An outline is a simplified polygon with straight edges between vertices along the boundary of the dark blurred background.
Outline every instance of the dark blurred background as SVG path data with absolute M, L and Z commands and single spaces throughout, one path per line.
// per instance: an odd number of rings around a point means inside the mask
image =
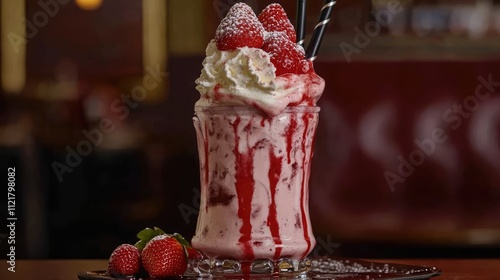
M 144 227 L 156 226 L 191 237 L 196 225 L 199 195 L 199 170 L 194 130 L 192 124 L 193 106 L 199 95 L 193 84 L 200 72 L 205 49 L 222 17 L 235 0 L 147 0 L 139 1 L 104 0 L 1 0 L 0 172 L 7 183 L 7 167 L 16 167 L 17 258 L 106 258 L 119 243 L 135 243 L 135 234 Z M 318 74 L 326 79 L 327 86 L 320 103 L 322 109 L 310 184 L 311 213 L 314 231 L 319 243 L 315 253 L 354 257 L 500 257 L 500 0 L 339 0 L 315 65 Z M 308 39 L 317 20 L 323 1 L 309 0 L 307 23 Z M 296 1 L 279 1 L 294 21 Z M 258 13 L 271 1 L 246 1 Z M 7 228 L 0 229 L 0 245 L 5 253 Z M 0 204 L 2 221 L 6 221 L 7 204 L 4 198 Z

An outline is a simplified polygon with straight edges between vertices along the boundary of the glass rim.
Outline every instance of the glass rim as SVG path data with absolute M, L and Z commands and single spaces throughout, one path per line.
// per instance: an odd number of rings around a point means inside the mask
M 195 112 L 242 112 L 257 113 L 261 112 L 265 114 L 265 113 L 262 109 L 251 106 L 243 105 L 227 105 L 223 106 L 195 106 L 194 109 Z M 290 106 L 285 108 L 280 114 L 287 113 L 317 113 L 321 110 L 319 106 L 310 106 L 306 105 L 304 106 Z

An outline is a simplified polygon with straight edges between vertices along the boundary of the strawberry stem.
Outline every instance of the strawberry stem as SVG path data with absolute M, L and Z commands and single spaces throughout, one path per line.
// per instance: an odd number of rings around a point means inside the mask
M 157 227 L 152 228 L 154 229 L 148 228 L 146 228 L 140 231 L 137 235 L 138 239 L 140 240 L 136 242 L 135 246 L 140 250 L 142 250 L 150 240 L 159 235 L 165 234 L 165 232 L 161 229 Z
M 175 233 L 171 236 L 173 237 L 182 245 L 187 248 L 192 248 L 188 241 L 181 235 L 177 233 Z

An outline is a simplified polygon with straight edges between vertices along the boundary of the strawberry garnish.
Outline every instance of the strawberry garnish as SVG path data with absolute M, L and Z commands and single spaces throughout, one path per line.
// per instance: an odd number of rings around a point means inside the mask
M 240 3 L 233 6 L 229 11 L 225 18 L 221 22 L 216 31 L 215 39 L 218 50 L 234 50 L 243 47 L 248 47 L 259 48 L 262 46 L 264 33 L 264 29 L 261 23 L 260 23 L 252 9 L 247 5 L 243 3 Z
M 264 42 L 262 49 L 268 53 L 271 57 L 271 61 L 274 65 L 276 69 L 276 77 L 287 73 L 301 74 L 305 72 L 304 71 L 306 65 L 303 63 L 304 59 L 304 53 L 302 48 L 295 43 L 289 40 L 284 33 L 280 32 L 272 32 L 267 35 Z
M 233 15 L 240 12 L 246 13 L 250 15 L 252 14 L 256 15 L 255 14 L 251 7 L 245 3 L 244 2 L 240 2 L 235 4 L 229 9 L 228 14 L 233 14 Z
M 120 277 L 137 276 L 140 272 L 143 273 L 142 266 L 151 278 L 177 276 L 181 275 L 187 270 L 187 259 L 200 259 L 204 257 L 197 250 L 193 249 L 187 241 L 179 234 L 166 234 L 160 228 L 154 227 L 153 229 L 147 228 L 141 231 L 136 236 L 140 239 L 135 245 L 123 244 L 114 250 L 109 260 L 108 271 L 109 275 L 116 277 Z
M 128 244 L 122 244 L 115 249 L 112 253 L 109 259 L 108 266 L 108 271 L 109 275 L 118 277 L 121 276 L 132 276 L 138 274 L 140 270 L 141 266 L 141 259 L 139 251 L 135 246 Z
M 300 74 L 304 74 L 310 72 L 314 72 L 313 64 L 312 61 L 303 59 L 299 65 L 298 71 Z
M 187 265 L 187 260 L 183 242 L 187 243 L 180 235 L 176 234 L 172 235 L 162 234 L 151 239 L 144 248 L 142 252 L 142 262 L 145 269 L 151 277 L 165 277 L 182 275 L 186 271 Z M 178 240 L 182 238 L 184 242 Z
M 137 238 L 140 240 L 136 242 L 135 245 L 140 251 L 142 251 L 148 242 L 155 237 L 159 235 L 165 234 L 165 232 L 161 229 L 157 227 L 152 228 L 154 229 L 148 228 L 146 228 L 142 230 L 137 234 Z
M 295 30 L 288 17 L 285 11 L 281 5 L 276 3 L 274 3 L 269 5 L 259 14 L 258 18 L 267 32 L 283 32 L 291 42 L 296 42 L 296 34 Z

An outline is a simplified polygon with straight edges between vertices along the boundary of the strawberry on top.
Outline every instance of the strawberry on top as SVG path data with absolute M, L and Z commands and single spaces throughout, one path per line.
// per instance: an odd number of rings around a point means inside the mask
M 312 69 L 311 64 L 305 61 L 304 50 L 295 43 L 296 35 L 294 28 L 281 5 L 276 3 L 268 5 L 257 17 L 249 5 L 241 2 L 234 5 L 229 11 L 225 18 L 221 22 L 216 31 L 215 40 L 218 50 L 223 51 L 232 51 L 242 47 L 257 48 L 261 49 L 269 54 L 272 62 L 276 69 L 275 76 L 280 76 L 287 73 L 298 74 L 302 74 L 307 72 Z
M 243 47 L 248 47 L 259 48 L 262 46 L 264 34 L 264 29 L 262 25 L 258 20 L 252 9 L 247 5 L 243 3 L 238 3 L 231 8 L 225 18 L 221 22 L 216 31 L 215 39 L 218 50 L 232 50 Z
M 276 77 L 288 73 L 292 73 L 297 74 L 301 73 L 301 63 L 304 59 L 304 54 L 300 47 L 295 43 L 287 39 L 286 35 L 281 32 L 273 32 L 267 34 L 262 48 L 265 52 L 270 53 L 271 61 L 274 65 L 276 69 Z
M 269 5 L 259 14 L 258 18 L 267 32 L 283 32 L 291 42 L 296 42 L 296 33 L 294 28 L 292 24 L 288 18 L 286 13 L 282 6 L 278 3 L 274 3 Z

